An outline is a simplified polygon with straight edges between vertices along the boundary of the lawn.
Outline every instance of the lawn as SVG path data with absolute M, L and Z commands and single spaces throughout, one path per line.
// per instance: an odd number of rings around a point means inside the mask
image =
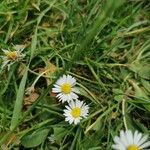
M 150 4 L 149 0 L 0 0 L 0 149 L 5 150 L 24 150 L 29 149 L 34 150 L 110 150 L 114 149 L 119 150 L 140 150 L 147 148 L 146 150 L 150 150 L 150 49 Z

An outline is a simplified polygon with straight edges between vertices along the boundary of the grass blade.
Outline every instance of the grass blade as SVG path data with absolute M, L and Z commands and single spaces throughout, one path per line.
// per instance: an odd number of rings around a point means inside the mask
M 17 94 L 17 96 L 14 107 L 13 114 L 12 118 L 11 123 L 10 129 L 13 130 L 14 127 L 15 129 L 16 124 L 18 124 L 20 118 L 22 113 L 21 110 L 22 110 L 22 106 L 24 94 L 25 86 L 27 78 L 28 71 L 26 67 L 26 70 L 20 84 Z

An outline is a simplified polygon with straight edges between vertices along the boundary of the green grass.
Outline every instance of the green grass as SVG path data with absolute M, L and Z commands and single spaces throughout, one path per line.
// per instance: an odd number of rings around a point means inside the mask
M 25 45 L 23 52 L 26 55 L 23 60 L 12 65 L 8 71 L 7 67 L 0 70 L 0 143 L 1 149 L 7 148 L 12 150 L 23 149 L 60 150 L 110 150 L 113 142 L 113 137 L 118 134 L 121 129 L 125 129 L 138 130 L 146 134 L 150 134 L 150 122 L 149 118 L 150 114 L 150 40 L 150 3 L 146 0 L 131 0 L 127 1 L 119 0 L 114 1 L 112 0 L 42 0 L 25 1 L 13 0 L 1 0 L 0 5 L 0 49 L 13 49 L 14 45 Z M 54 82 L 64 74 L 70 74 L 76 78 L 80 89 L 80 99 L 87 103 L 90 108 L 89 116 L 76 126 L 65 122 L 63 114 L 64 105 L 59 102 L 51 92 Z M 32 87 L 36 90 L 26 94 L 27 89 Z M 50 135 L 54 135 L 54 143 L 49 140 Z M 26 106 L 27 99 L 31 101 Z M 0 66 L 4 63 L 1 58 Z M 0 50 L 0 55 L 3 56 L 2 50 Z M 34 96 L 38 97 L 36 102 Z

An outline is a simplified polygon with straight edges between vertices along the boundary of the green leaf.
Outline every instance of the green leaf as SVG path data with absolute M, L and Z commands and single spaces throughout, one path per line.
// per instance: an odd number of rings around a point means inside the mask
M 101 138 L 103 135 L 100 133 L 93 133 L 89 134 L 86 136 L 84 138 L 80 143 L 82 143 L 80 145 L 80 149 L 85 150 L 89 150 L 89 149 L 93 150 L 91 149 L 95 146 L 98 146 L 99 144 L 99 142 Z
M 143 79 L 141 81 L 144 88 L 149 92 L 150 92 L 150 82 L 147 81 Z
M 66 134 L 67 136 L 68 130 L 66 128 L 60 127 L 55 127 L 53 128 L 54 132 L 54 137 L 56 141 L 57 142 L 61 142 L 61 141 L 65 136 Z
M 138 63 L 131 64 L 129 68 L 136 73 L 141 77 L 145 79 L 150 80 L 150 65 L 148 64 L 147 64 L 140 62 L 136 62 Z
M 113 89 L 114 97 L 115 100 L 118 101 L 122 101 L 122 100 L 124 96 L 124 94 L 122 90 L 120 89 Z
M 149 111 L 150 111 L 150 102 L 149 98 L 144 91 L 145 90 L 141 90 L 143 89 L 139 87 L 136 83 L 132 82 L 133 86 L 135 90 L 135 96 L 138 101 L 141 102 L 144 107 Z
M 12 118 L 11 123 L 10 129 L 13 130 L 19 122 L 19 118 L 20 119 L 22 115 L 21 116 L 22 112 L 21 113 L 22 109 L 22 106 L 24 94 L 26 81 L 27 79 L 28 72 L 28 68 L 26 68 L 26 70 L 19 86 L 18 93 L 17 91 L 17 96 L 14 107 L 13 114 Z
M 21 144 L 26 148 L 28 148 L 35 147 L 39 145 L 43 142 L 44 142 L 44 141 L 46 138 L 49 132 L 49 129 L 39 129 L 41 130 L 37 130 L 33 132 L 30 134 L 25 135 L 21 140 Z

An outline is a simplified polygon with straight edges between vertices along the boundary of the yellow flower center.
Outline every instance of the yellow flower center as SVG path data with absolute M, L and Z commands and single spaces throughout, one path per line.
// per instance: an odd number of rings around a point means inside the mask
M 76 107 L 72 109 L 71 114 L 74 118 L 80 117 L 81 113 L 81 108 L 77 107 Z
M 71 85 L 67 83 L 63 84 L 61 87 L 61 91 L 66 94 L 69 94 L 71 91 Z
M 129 150 L 139 150 L 141 149 L 137 146 L 135 145 L 131 145 L 126 149 Z
M 17 56 L 17 52 L 15 51 L 11 52 L 8 52 L 6 53 L 7 59 L 12 61 L 15 60 L 16 60 Z

